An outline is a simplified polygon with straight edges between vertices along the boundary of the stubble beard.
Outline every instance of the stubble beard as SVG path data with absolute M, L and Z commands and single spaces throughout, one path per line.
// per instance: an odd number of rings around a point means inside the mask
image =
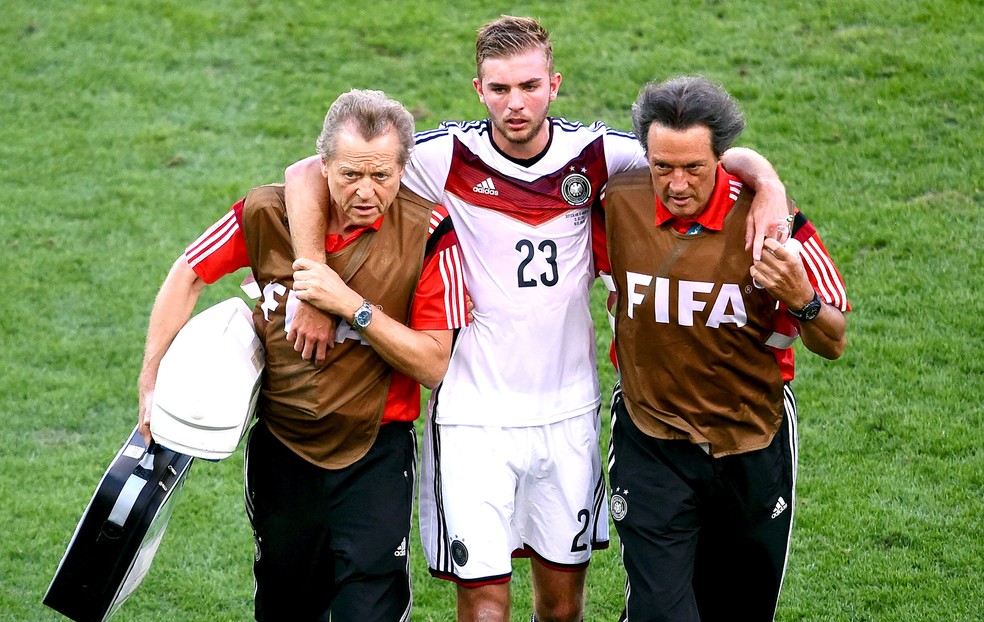
M 546 118 L 542 117 L 525 131 L 521 133 L 511 129 L 504 122 L 496 120 L 494 124 L 500 135 L 502 135 L 507 142 L 517 145 L 525 145 L 529 143 L 538 136 L 543 127 Z

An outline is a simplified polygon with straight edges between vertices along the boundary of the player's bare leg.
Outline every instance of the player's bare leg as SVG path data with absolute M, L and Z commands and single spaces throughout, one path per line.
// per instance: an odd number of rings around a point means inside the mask
M 532 557 L 531 562 L 535 616 L 536 622 L 580 622 L 583 618 L 586 569 L 574 571 L 563 571 L 547 567 L 536 559 Z
M 508 622 L 510 615 L 510 594 L 509 583 L 502 583 L 477 587 L 467 587 L 457 584 L 457 609 L 459 622 Z

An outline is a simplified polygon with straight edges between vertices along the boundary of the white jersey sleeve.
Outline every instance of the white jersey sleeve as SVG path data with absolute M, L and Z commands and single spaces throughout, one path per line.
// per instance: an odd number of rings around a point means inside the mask
M 625 171 L 647 166 L 646 156 L 641 144 L 634 134 L 616 131 L 606 128 L 605 139 L 605 152 L 609 177 Z
M 443 203 L 445 183 L 450 170 L 453 151 L 449 147 L 448 138 L 452 130 L 460 125 L 452 122 L 444 122 L 437 129 L 416 133 L 416 143 L 404 173 L 403 182 L 407 187 L 424 198 L 436 203 Z

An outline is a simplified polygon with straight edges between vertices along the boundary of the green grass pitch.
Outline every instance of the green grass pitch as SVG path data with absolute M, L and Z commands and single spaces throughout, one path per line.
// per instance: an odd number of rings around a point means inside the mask
M 137 420 L 136 381 L 149 309 L 171 262 L 194 237 L 254 185 L 281 180 L 284 166 L 311 152 L 328 102 L 348 88 L 379 88 L 407 104 L 424 130 L 445 119 L 474 119 L 485 114 L 471 87 L 474 31 L 503 12 L 539 16 L 554 35 L 557 69 L 565 76 L 554 114 L 629 130 L 629 105 L 645 80 L 698 72 L 721 82 L 740 100 L 749 125 L 739 144 L 757 149 L 773 161 L 792 196 L 817 225 L 846 280 L 851 301 L 848 352 L 833 364 L 801 352 L 796 386 L 800 409 L 800 465 L 793 545 L 777 619 L 784 621 L 968 621 L 980 619 L 984 593 L 984 462 L 982 452 L 984 240 L 982 150 L 984 143 L 984 19 L 978 3 L 961 0 L 858 0 L 643 2 L 413 2 L 341 3 L 142 0 L 21 2 L 0 0 L 0 279 L 3 295 L 0 330 L 0 622 L 61 620 L 39 602 L 102 472 Z M 148 579 L 115 618 L 122 621 L 229 621 L 252 619 L 251 539 L 242 504 L 242 451 L 224 462 L 196 463 Z M 615 620 L 623 595 L 617 542 L 595 557 L 588 575 L 587 620 Z M 428 576 L 414 538 L 415 620 L 453 620 L 454 589 Z M 529 620 L 528 568 L 519 563 L 514 581 L 514 620 Z M 596 291 L 599 357 L 605 393 L 612 384 L 601 295 Z M 207 290 L 199 308 L 237 293 L 235 278 Z

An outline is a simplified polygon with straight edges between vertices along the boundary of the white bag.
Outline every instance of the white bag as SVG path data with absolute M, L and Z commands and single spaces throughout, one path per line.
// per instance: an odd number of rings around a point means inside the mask
M 155 385 L 150 427 L 153 438 L 162 445 L 177 452 L 209 460 L 219 460 L 227 457 L 235 451 L 255 413 L 265 359 L 262 345 L 254 329 L 251 311 L 241 298 L 230 298 L 195 315 L 179 332 L 162 359 Z

